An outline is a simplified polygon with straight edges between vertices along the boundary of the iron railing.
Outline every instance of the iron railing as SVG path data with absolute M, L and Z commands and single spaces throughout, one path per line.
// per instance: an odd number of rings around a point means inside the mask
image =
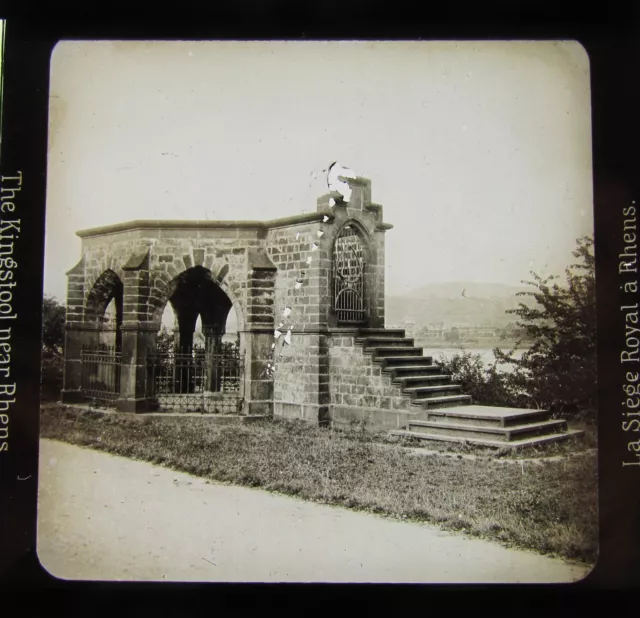
M 236 349 L 213 353 L 197 348 L 189 351 L 171 350 L 164 353 L 157 353 L 147 358 L 147 398 L 157 404 L 158 409 L 191 412 L 233 414 L 241 412 L 243 404 L 242 388 L 243 366 Z
M 86 399 L 97 404 L 109 404 L 115 401 L 120 396 L 120 385 L 121 353 L 113 346 L 100 345 L 93 347 L 83 347 L 81 354 L 81 391 Z
M 361 323 L 365 321 L 367 316 L 365 304 L 365 252 L 363 243 L 354 227 L 348 225 L 343 228 L 335 242 L 333 261 L 334 300 L 334 312 L 339 323 Z

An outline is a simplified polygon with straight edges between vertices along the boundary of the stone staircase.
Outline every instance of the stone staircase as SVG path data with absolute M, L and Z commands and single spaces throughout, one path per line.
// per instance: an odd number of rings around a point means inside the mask
M 471 397 L 462 393 L 460 385 L 451 384 L 451 376 L 443 374 L 439 366 L 433 363 L 432 357 L 423 355 L 423 349 L 414 346 L 414 340 L 405 337 L 405 331 L 398 329 L 360 329 L 355 341 L 363 346 L 365 353 L 370 354 L 375 362 L 381 364 L 383 371 L 390 374 L 394 383 L 398 385 L 402 392 L 411 396 L 412 403 L 425 409 L 471 404 Z
M 550 443 L 581 435 L 582 431 L 570 430 L 565 420 L 551 420 L 549 411 L 532 409 L 518 409 L 473 405 L 471 396 L 464 394 L 460 385 L 452 383 L 451 376 L 443 373 L 439 365 L 433 363 L 432 357 L 423 355 L 422 348 L 415 347 L 413 339 L 405 337 L 405 331 L 400 329 L 363 329 L 358 330 L 356 342 L 363 346 L 365 353 L 371 355 L 373 361 L 381 365 L 383 372 L 389 374 L 402 393 L 411 397 L 412 404 L 424 411 L 422 418 L 408 421 L 405 428 L 393 431 L 392 435 L 436 441 L 448 441 L 500 448 L 513 448 Z

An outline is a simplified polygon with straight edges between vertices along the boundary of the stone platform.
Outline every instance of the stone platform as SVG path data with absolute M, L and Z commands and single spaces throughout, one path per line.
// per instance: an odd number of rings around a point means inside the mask
M 465 405 L 454 407 L 429 410 L 425 420 L 410 420 L 405 429 L 392 431 L 391 435 L 416 438 L 425 440 L 464 443 L 480 446 L 500 448 L 512 448 L 541 445 L 564 440 L 583 435 L 583 431 L 569 429 L 566 420 L 553 420 L 548 410 L 520 409 L 475 405 Z

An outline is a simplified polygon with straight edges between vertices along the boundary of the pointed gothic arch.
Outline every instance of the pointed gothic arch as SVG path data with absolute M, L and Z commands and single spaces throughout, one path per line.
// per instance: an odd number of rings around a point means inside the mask
M 362 325 L 368 320 L 369 314 L 367 280 L 367 269 L 370 262 L 369 235 L 356 220 L 348 220 L 337 233 L 333 246 L 332 259 L 332 284 L 333 296 L 332 311 L 339 325 Z

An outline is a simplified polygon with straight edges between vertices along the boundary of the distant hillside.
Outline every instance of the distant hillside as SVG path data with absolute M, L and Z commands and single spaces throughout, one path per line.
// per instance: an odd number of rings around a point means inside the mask
M 438 283 L 428 284 L 402 294 L 403 297 L 419 298 L 424 299 L 456 299 L 461 297 L 486 299 L 495 298 L 509 298 L 514 296 L 518 292 L 528 290 L 527 286 L 518 286 L 496 283 L 468 282 L 447 282 L 445 283 Z M 464 291 L 464 297 L 461 295 Z
M 502 328 L 517 320 L 517 316 L 506 314 L 507 309 L 517 308 L 520 302 L 532 303 L 532 299 L 525 297 L 517 297 L 515 293 L 528 290 L 525 286 L 521 287 L 489 283 L 465 282 L 450 282 L 452 283 L 428 284 L 401 296 L 387 296 L 386 301 L 386 323 L 401 325 L 408 320 L 414 321 L 416 329 L 435 324 L 442 323 L 445 329 L 455 326 L 486 326 Z

